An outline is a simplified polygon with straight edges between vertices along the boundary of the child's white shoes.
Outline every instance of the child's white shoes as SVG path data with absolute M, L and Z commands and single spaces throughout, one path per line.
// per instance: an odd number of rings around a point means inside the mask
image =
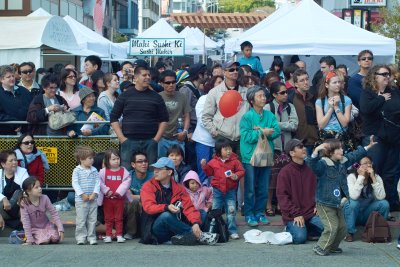
M 117 236 L 117 242 L 120 243 L 125 243 L 126 239 L 125 238 L 121 236 Z
M 103 241 L 105 242 L 103 243 L 111 243 L 112 241 L 112 240 L 111 236 L 106 236 Z

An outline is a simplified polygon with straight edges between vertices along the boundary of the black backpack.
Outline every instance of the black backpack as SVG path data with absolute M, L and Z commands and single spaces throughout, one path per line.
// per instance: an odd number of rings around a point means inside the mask
M 222 216 L 224 212 L 220 209 L 213 209 L 215 210 L 210 210 L 207 215 L 206 221 L 203 226 L 203 230 L 204 232 L 208 232 L 210 231 L 210 227 L 213 228 L 211 231 L 212 232 L 219 234 L 218 244 L 219 243 L 225 243 L 229 241 L 229 234 L 228 227 L 225 221 Z M 216 224 L 211 227 L 211 223 L 214 219 L 215 223 Z

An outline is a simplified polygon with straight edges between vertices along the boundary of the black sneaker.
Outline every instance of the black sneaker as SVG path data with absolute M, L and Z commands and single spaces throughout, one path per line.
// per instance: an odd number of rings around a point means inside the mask
M 317 245 L 313 247 L 313 251 L 318 255 L 323 256 L 325 256 L 329 255 L 329 251 L 325 250 L 322 249 L 322 248 Z
M 177 245 L 191 246 L 198 245 L 199 243 L 196 237 L 191 233 L 186 233 L 188 234 L 180 235 L 176 235 L 171 238 L 171 240 L 172 244 Z
M 330 249 L 330 251 L 328 252 L 338 254 L 343 253 L 343 250 L 341 248 L 337 248 L 335 249 Z

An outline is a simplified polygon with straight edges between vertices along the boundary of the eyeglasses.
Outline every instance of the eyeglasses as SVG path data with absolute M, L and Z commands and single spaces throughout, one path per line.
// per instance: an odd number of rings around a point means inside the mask
M 230 69 L 227 69 L 225 70 L 232 73 L 233 72 L 238 72 L 239 69 L 237 68 L 228 68 Z
M 31 145 L 29 144 L 34 145 L 35 145 L 35 141 L 31 140 L 32 141 L 28 141 L 20 142 L 25 145 Z
M 148 160 L 139 160 L 134 163 L 138 164 L 147 164 L 148 162 Z
M 287 90 L 283 91 L 278 92 L 279 95 L 284 95 L 288 94 L 287 91 Z
M 74 79 L 78 78 L 74 75 L 68 75 L 70 76 L 66 76 L 66 78 Z
M 176 84 L 176 81 L 166 81 L 162 83 L 169 85 L 174 84 Z
M 382 73 L 375 73 L 375 75 L 379 75 L 385 77 L 386 78 L 390 77 L 390 73 L 388 72 L 384 72 Z
M 362 61 L 368 61 L 366 60 L 372 61 L 373 59 L 373 57 L 363 57 L 359 59 Z
M 33 70 L 31 69 L 30 70 L 26 70 L 20 72 L 23 74 L 32 74 L 33 72 Z

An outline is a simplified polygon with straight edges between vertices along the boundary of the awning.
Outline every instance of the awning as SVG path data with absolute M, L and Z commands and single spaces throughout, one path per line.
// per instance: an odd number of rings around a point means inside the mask
M 170 19 L 175 21 L 184 26 L 196 27 L 201 28 L 249 28 L 255 25 L 267 17 L 267 14 L 253 13 L 181 13 L 177 14 L 171 14 Z

